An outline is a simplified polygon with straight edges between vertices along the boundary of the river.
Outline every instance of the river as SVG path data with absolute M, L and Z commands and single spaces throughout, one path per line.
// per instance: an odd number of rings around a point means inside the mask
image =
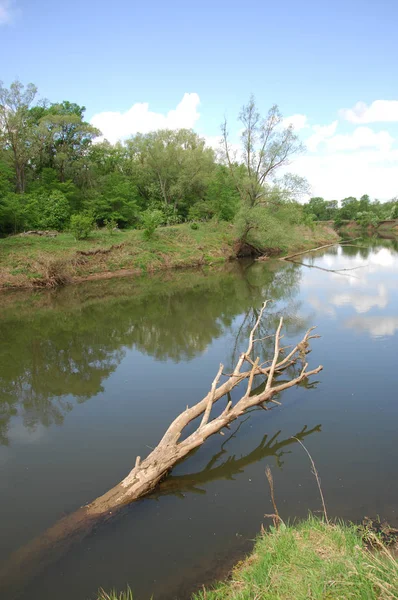
M 310 368 L 323 364 L 324 370 L 307 384 L 285 391 L 271 411 L 256 409 L 236 423 L 225 436 L 216 435 L 176 468 L 153 496 L 132 504 L 46 568 L 32 581 L 26 581 L 21 600 L 93 600 L 99 587 L 124 589 L 129 582 L 137 600 L 189 597 L 192 590 L 213 580 L 250 548 L 271 507 L 264 467 L 271 466 L 279 511 L 284 519 L 304 516 L 320 509 L 320 500 L 306 453 L 291 437 L 299 435 L 315 460 L 330 516 L 353 520 L 379 515 L 397 527 L 398 401 L 398 245 L 395 241 L 368 239 L 297 257 L 296 261 L 238 262 L 211 269 L 169 273 L 149 278 L 93 282 L 49 292 L 7 294 L 0 297 L 0 506 L 1 522 L 0 559 L 5 565 L 9 555 L 64 516 L 113 486 L 130 471 L 137 455 L 144 456 L 156 443 L 174 416 L 206 395 L 221 361 L 230 369 L 246 342 L 264 298 L 272 300 L 262 322 L 261 337 L 273 333 L 282 314 L 285 322 L 284 345 L 298 341 L 309 326 L 316 325 L 321 338 L 312 342 Z M 265 338 L 262 351 L 271 352 L 272 338 Z

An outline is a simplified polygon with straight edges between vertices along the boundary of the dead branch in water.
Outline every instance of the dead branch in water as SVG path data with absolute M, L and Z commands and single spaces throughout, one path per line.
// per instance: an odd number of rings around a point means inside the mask
M 289 261 L 290 259 L 300 255 L 306 254 L 312 252 L 313 252 L 326 248 L 338 245 L 343 246 L 345 246 L 344 242 L 337 241 L 332 243 L 324 245 L 314 248 L 305 250 L 288 255 L 284 257 L 282 257 L 278 260 L 287 261 L 285 260 Z M 355 239 L 349 241 L 354 241 L 357 239 L 361 239 L 359 238 L 353 238 Z
M 205 442 L 207 438 L 219 432 L 250 409 L 268 402 L 280 403 L 273 399 L 279 393 L 304 381 L 322 370 L 322 365 L 310 371 L 304 357 L 310 350 L 308 341 L 319 336 L 311 335 L 314 328 L 310 328 L 299 343 L 286 355 L 280 358 L 280 343 L 283 318 L 281 318 L 275 336 L 273 357 L 270 366 L 264 367 L 268 361 L 260 363 L 260 357 L 253 359 L 252 354 L 256 341 L 255 336 L 268 302 L 264 302 L 254 326 L 250 333 L 247 349 L 240 356 L 232 373 L 227 376 L 223 375 L 223 365 L 221 365 L 208 393 L 201 401 L 184 411 L 171 423 L 159 443 L 145 459 L 136 458 L 134 467 L 126 477 L 113 488 L 93 501 L 60 520 L 41 535 L 14 553 L 0 571 L 0 591 L 7 591 L 9 599 L 13 597 L 9 594 L 49 564 L 63 555 L 76 541 L 80 541 L 91 532 L 95 525 L 112 517 L 119 509 L 151 492 L 176 464 Z M 238 401 L 234 403 L 229 399 L 225 407 L 218 416 L 211 418 L 214 405 L 217 401 L 226 396 L 230 399 L 229 392 L 246 381 L 246 388 Z M 279 383 L 275 381 L 276 376 L 298 362 L 302 362 L 302 368 L 295 377 Z M 189 424 L 202 415 L 204 415 L 193 432 L 182 440 L 183 432 Z M 265 379 L 265 386 L 252 390 L 254 378 L 258 376 Z M 242 371 L 244 364 L 248 364 L 248 370 Z M 221 377 L 227 377 L 226 381 L 220 383 Z

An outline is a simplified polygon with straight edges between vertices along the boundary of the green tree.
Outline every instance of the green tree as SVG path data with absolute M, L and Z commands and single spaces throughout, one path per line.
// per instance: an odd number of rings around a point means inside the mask
M 83 185 L 88 183 L 85 177 L 88 168 L 89 150 L 94 138 L 100 136 L 100 131 L 87 122 L 83 120 L 85 108 L 71 102 L 65 101 L 61 103 L 56 103 L 47 108 L 43 108 L 42 114 L 35 110 L 36 119 L 39 116 L 36 132 L 36 147 L 37 165 L 39 169 L 45 167 L 54 168 L 57 172 L 59 181 L 64 182 L 69 178 Z
M 26 185 L 26 170 L 29 159 L 32 139 L 31 120 L 29 108 L 37 93 L 37 87 L 31 83 L 25 86 L 18 81 L 14 81 L 8 90 L 0 81 L 0 143 L 2 148 L 10 151 L 12 158 L 15 175 L 15 184 L 17 193 L 24 193 Z
M 128 154 L 136 171 L 139 167 L 141 174 L 139 185 L 140 189 L 144 188 L 146 197 L 153 201 L 158 201 L 165 207 L 171 207 L 176 212 L 186 215 L 190 206 L 198 199 L 203 199 L 208 179 L 214 167 L 214 150 L 205 146 L 205 140 L 201 138 L 191 130 L 181 129 L 179 130 L 162 130 L 143 135 L 138 134 L 127 141 Z
M 359 204 L 358 200 L 354 197 L 348 197 L 341 200 L 340 218 L 346 220 L 354 220 L 359 209 Z
M 240 109 L 239 120 L 243 127 L 241 138 L 241 163 L 234 151 L 229 136 L 227 121 L 222 124 L 222 152 L 224 161 L 228 166 L 240 198 L 240 210 L 237 216 L 240 239 L 245 243 L 253 233 L 262 229 L 269 229 L 275 226 L 275 218 L 281 207 L 292 200 L 304 191 L 308 191 L 306 181 L 296 176 L 286 176 L 278 181 L 276 177 L 281 168 L 288 166 L 292 158 L 304 149 L 292 127 L 283 128 L 282 117 L 277 106 L 271 107 L 264 119 L 258 111 L 254 97 L 252 95 L 248 103 Z M 244 177 L 239 177 L 240 163 L 244 168 Z

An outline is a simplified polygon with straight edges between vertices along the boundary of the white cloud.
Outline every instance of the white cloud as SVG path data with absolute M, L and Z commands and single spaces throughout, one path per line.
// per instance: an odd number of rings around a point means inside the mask
M 14 15 L 13 12 L 13 8 L 12 6 L 13 4 L 12 0 L 0 0 L 0 25 L 9 24 L 12 20 Z
M 308 154 L 296 159 L 289 168 L 289 170 L 307 178 L 311 185 L 313 196 L 321 196 L 327 199 L 340 199 L 350 196 L 359 197 L 364 194 L 368 194 L 373 198 L 384 200 L 390 199 L 398 194 L 398 183 L 397 179 L 398 165 L 398 151 L 393 149 L 388 152 L 383 150 L 359 150 L 355 152 L 333 152 L 315 155 Z
M 171 110 L 166 114 L 151 112 L 148 103 L 136 103 L 130 109 L 123 113 L 119 112 L 104 112 L 94 115 L 91 120 L 91 124 L 100 129 L 104 137 L 112 143 L 125 138 L 138 132 L 145 133 L 159 129 L 164 129 L 193 128 L 200 115 L 197 109 L 200 103 L 200 99 L 198 93 L 185 93 L 181 101 L 175 109 Z
M 315 152 L 318 148 L 319 144 L 331 137 L 335 134 L 338 124 L 337 120 L 328 125 L 324 126 L 316 125 L 311 128 L 314 132 L 306 141 L 306 145 L 310 151 Z
M 308 120 L 306 115 L 300 114 L 294 114 L 294 115 L 284 118 L 282 122 L 282 126 L 286 128 L 286 127 L 293 126 L 293 127 L 295 131 L 299 131 L 303 129 L 308 127 Z
M 363 148 L 376 148 L 388 151 L 391 147 L 395 139 L 386 131 L 376 132 L 367 127 L 358 127 L 350 134 L 338 134 L 326 140 L 326 144 L 329 150 L 333 151 L 350 150 L 357 150 Z
M 377 122 L 398 122 L 398 100 L 377 100 L 368 105 L 363 102 L 357 102 L 352 109 L 342 109 L 339 114 L 348 121 L 359 124 Z

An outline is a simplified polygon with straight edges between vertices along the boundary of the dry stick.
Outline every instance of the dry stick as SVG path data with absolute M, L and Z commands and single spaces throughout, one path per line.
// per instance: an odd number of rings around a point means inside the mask
M 288 255 L 289 256 L 282 257 L 278 260 L 289 260 L 290 258 L 311 252 L 338 245 L 345 246 L 344 242 L 336 241 L 336 242 L 324 245 L 319 247 L 306 250 L 292 254 Z M 349 241 L 354 241 L 357 239 L 362 239 L 360 238 L 359 237 Z
M 303 448 L 307 454 L 310 460 L 312 467 L 312 471 L 316 479 L 321 499 L 322 503 L 324 516 L 327 524 L 329 525 L 329 521 L 327 513 L 326 506 L 321 486 L 319 475 L 316 468 L 315 464 L 308 450 L 304 444 L 296 437 L 292 436 L 292 439 L 295 439 Z
M 209 396 L 209 400 L 201 422 L 200 428 L 204 427 L 207 423 L 209 419 L 211 410 L 214 400 L 216 388 L 220 378 L 223 371 L 224 365 L 221 363 L 218 372 L 212 384 L 211 389 L 211 395 Z
M 270 492 L 272 504 L 273 504 L 274 514 L 265 514 L 264 517 L 273 518 L 275 528 L 279 530 L 279 526 L 283 521 L 280 516 L 277 507 L 274 494 L 274 485 L 272 473 L 270 468 L 267 464 L 265 471 L 265 474 L 267 478 L 270 488 Z
M 337 241 L 336 242 L 321 246 L 316 248 L 310 249 L 305 250 L 303 251 L 288 255 L 289 256 L 282 257 L 278 260 L 289 260 L 290 258 L 311 252 L 315 252 L 315 251 L 334 246 L 338 245 L 341 242 Z
M 283 317 L 281 317 L 280 320 L 279 324 L 275 337 L 275 347 L 273 360 L 270 368 L 267 382 L 266 387 L 267 392 L 271 387 L 272 382 L 276 366 L 277 361 L 279 354 L 279 349 L 280 333 L 283 323 Z

